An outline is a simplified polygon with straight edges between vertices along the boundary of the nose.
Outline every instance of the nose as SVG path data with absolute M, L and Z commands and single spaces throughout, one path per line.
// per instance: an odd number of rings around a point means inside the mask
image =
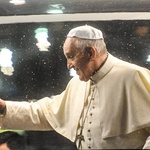
M 69 69 L 73 68 L 73 64 L 71 62 L 67 62 L 67 68 Z

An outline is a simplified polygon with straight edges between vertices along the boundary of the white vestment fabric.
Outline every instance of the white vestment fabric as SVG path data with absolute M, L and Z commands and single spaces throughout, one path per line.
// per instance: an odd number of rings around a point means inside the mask
M 78 76 L 73 77 L 68 84 L 65 90 L 59 95 L 51 97 L 46 97 L 36 102 L 29 103 L 27 102 L 16 102 L 6 101 L 6 114 L 3 120 L 2 129 L 12 129 L 35 130 L 55 130 L 59 133 L 72 141 L 72 142 L 77 141 L 78 142 L 77 138 L 84 114 L 82 114 L 84 106 L 84 112 L 86 112 L 91 96 L 91 90 L 95 88 L 94 99 L 90 104 L 83 130 L 84 141 L 82 141 L 82 148 L 85 149 L 89 148 L 94 149 L 117 149 L 128 148 L 133 149 L 142 147 L 145 143 L 146 139 L 149 135 L 148 129 L 150 126 L 150 70 L 126 62 L 116 58 L 110 54 L 109 54 L 105 63 L 95 75 L 88 82 L 80 81 Z M 92 84 L 91 80 L 95 82 Z

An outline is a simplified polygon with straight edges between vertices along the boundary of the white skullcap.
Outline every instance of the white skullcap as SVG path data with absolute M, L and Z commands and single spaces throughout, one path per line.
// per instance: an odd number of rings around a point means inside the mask
M 71 29 L 68 34 L 67 37 L 77 37 L 83 39 L 91 39 L 92 40 L 103 39 L 103 35 L 101 31 L 91 26 L 87 25 L 83 26 L 81 26 Z

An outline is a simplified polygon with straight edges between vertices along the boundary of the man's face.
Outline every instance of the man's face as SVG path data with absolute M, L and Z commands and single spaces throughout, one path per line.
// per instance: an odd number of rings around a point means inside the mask
M 6 143 L 0 145 L 0 150 L 10 150 L 7 145 Z
M 85 50 L 79 49 L 76 48 L 71 38 L 67 38 L 64 44 L 64 54 L 67 60 L 67 68 L 69 69 L 73 68 L 76 72 L 78 76 L 79 75 L 80 80 L 84 81 L 88 81 L 91 76 L 92 72 L 92 67 L 90 67 L 91 63 L 90 65 L 90 59 L 89 55 Z

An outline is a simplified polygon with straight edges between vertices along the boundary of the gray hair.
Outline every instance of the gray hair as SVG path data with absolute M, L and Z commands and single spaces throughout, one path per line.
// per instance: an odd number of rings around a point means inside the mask
M 95 47 L 93 48 L 97 49 L 97 51 L 101 54 L 103 54 L 107 52 L 106 45 L 104 41 L 104 40 L 101 39 L 95 40 L 82 39 L 74 37 L 73 39 L 72 37 L 72 42 L 73 42 L 76 49 L 82 49 L 83 50 L 88 47 Z

